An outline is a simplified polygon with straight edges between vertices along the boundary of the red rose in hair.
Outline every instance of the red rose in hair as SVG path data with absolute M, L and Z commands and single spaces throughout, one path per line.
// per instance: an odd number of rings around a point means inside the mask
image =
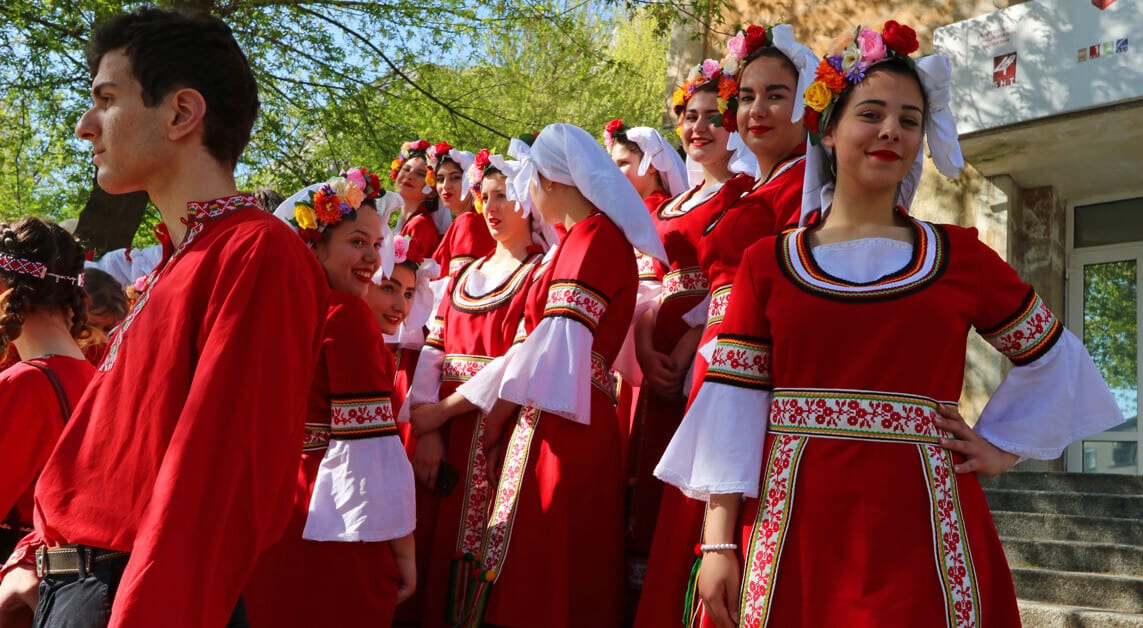
M 721 125 L 726 131 L 731 132 L 737 131 L 737 121 L 734 112 L 728 110 L 728 111 L 722 114 Z
M 613 134 L 624 127 L 623 119 L 619 118 L 615 118 L 606 124 L 605 129 L 608 133 Z
M 430 145 L 428 141 L 423 139 L 419 139 L 411 143 L 410 150 L 417 151 L 427 151 Z
M 759 25 L 749 25 L 745 31 L 746 54 L 749 55 L 759 48 L 767 45 L 767 33 L 765 28 Z
M 809 107 L 806 107 L 803 116 L 803 122 L 808 131 L 812 133 L 820 133 L 820 118 L 821 114 L 817 111 Z
M 901 55 L 908 55 L 916 51 L 919 46 L 915 31 L 908 26 L 900 24 L 892 19 L 884 23 L 882 35 L 884 41 L 888 46 Z
M 436 154 L 439 156 L 447 154 L 452 148 L 452 146 L 446 142 L 440 142 L 433 147 Z

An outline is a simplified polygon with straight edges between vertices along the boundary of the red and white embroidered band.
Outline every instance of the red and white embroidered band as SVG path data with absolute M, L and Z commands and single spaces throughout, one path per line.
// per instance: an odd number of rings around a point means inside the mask
M 465 382 L 469 380 L 482 370 L 493 359 L 486 356 L 455 354 L 446 354 L 443 361 L 441 375 L 441 382 Z
M 65 282 L 74 284 L 81 287 L 84 285 L 84 276 L 81 272 L 78 276 L 63 275 L 49 272 L 45 264 L 3 253 L 0 253 L 0 269 L 8 272 L 45 279 L 50 278 L 57 282 Z
M 351 395 L 331 395 L 331 438 L 342 440 L 359 439 L 393 435 L 397 435 L 396 420 L 390 400 L 390 394 L 386 392 Z
M 713 291 L 708 309 L 708 317 L 706 325 L 708 328 L 721 323 L 726 313 L 729 304 L 731 291 L 731 286 L 727 285 L 716 289 Z
M 663 279 L 663 300 L 681 295 L 704 295 L 708 292 L 709 286 L 706 278 L 698 267 L 675 270 L 666 274 Z

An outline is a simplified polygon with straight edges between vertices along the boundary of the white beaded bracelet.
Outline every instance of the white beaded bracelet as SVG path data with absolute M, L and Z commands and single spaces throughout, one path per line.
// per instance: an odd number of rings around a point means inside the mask
M 720 543 L 718 544 L 703 544 L 699 547 L 702 552 L 728 550 L 738 550 L 738 545 L 734 543 Z

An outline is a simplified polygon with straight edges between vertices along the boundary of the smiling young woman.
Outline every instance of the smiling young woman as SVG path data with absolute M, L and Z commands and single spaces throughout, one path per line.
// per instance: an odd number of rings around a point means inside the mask
M 975 229 L 927 223 L 907 215 L 920 171 L 919 150 L 926 134 L 938 169 L 952 177 L 963 165 L 948 100 L 949 63 L 945 57 L 908 58 L 917 46 L 913 31 L 890 20 L 881 32 L 857 28 L 836 42 L 805 93 L 807 125 L 813 141 L 807 159 L 800 227 L 760 241 L 745 251 L 703 385 L 655 473 L 708 505 L 697 590 L 702 602 L 701 623 L 718 626 L 1020 626 L 1010 573 L 977 476 L 1001 474 L 1021 457 L 1054 458 L 1072 439 L 1122 422 L 1118 407 L 1085 350 L 998 255 L 978 240 Z M 1015 364 L 972 429 L 955 409 L 963 386 L 967 331 L 972 326 Z

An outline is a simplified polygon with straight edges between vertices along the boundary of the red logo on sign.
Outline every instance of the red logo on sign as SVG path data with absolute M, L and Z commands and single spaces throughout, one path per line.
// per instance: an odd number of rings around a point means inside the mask
M 1117 0 L 1092 0 L 1093 5 L 1101 10 L 1107 9 L 1111 5 Z
M 1002 87 L 1014 85 L 1016 81 L 1017 52 L 1011 52 L 998 56 L 994 57 L 993 79 L 994 87 Z

